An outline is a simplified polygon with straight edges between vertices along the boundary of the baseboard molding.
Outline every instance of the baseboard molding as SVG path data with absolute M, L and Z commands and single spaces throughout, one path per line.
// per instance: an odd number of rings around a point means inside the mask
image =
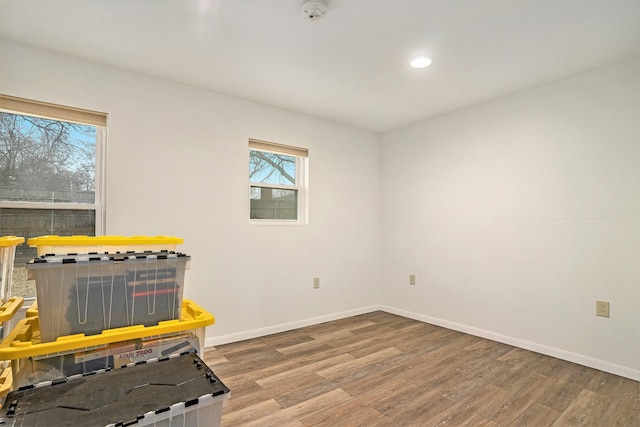
M 221 336 L 212 337 L 205 339 L 205 347 L 220 345 L 255 338 L 296 329 L 317 324 L 349 317 L 376 311 L 382 309 L 377 305 L 364 307 L 337 313 L 277 325 Z
M 466 325 L 416 313 L 405 310 L 383 305 L 378 308 L 386 312 L 465 333 L 503 343 L 560 359 L 624 377 L 640 382 L 640 370 L 634 369 L 575 353 L 519 339 Z
M 219 345 L 251 339 L 335 320 L 380 310 L 390 313 L 480 337 L 532 351 L 631 379 L 640 382 L 640 370 L 634 369 L 576 353 L 571 352 L 512 337 L 494 332 L 442 319 L 384 305 L 374 305 L 337 313 L 246 331 L 222 336 L 210 337 L 205 340 L 206 347 Z

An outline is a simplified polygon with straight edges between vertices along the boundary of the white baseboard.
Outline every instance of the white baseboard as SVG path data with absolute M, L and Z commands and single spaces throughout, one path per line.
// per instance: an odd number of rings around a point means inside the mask
M 512 337 L 494 332 L 417 313 L 384 305 L 374 305 L 337 313 L 246 331 L 222 336 L 210 337 L 205 340 L 205 346 L 208 347 L 241 341 L 296 329 L 317 324 L 380 310 L 393 314 L 435 325 L 465 333 L 499 342 L 589 367 L 631 379 L 640 382 L 640 370 L 630 368 L 587 356 Z
M 330 321 L 336 320 L 380 310 L 380 306 L 374 305 L 332 314 L 277 325 L 221 336 L 211 337 L 205 339 L 205 347 L 219 345 L 251 339 L 313 325 Z
M 404 310 L 382 305 L 379 309 L 389 313 L 405 317 L 446 328 L 510 345 L 553 357 L 596 369 L 631 379 L 636 381 L 640 381 L 640 370 L 635 369 L 615 364 L 583 355 L 519 339 L 466 325 L 453 322 Z

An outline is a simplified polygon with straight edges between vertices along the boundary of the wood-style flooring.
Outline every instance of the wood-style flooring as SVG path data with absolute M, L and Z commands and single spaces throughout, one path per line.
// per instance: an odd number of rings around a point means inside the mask
M 207 348 L 203 359 L 232 391 L 223 409 L 222 426 L 499 426 L 640 426 L 640 383 L 629 379 L 485 339 L 379 311 L 250 340 Z

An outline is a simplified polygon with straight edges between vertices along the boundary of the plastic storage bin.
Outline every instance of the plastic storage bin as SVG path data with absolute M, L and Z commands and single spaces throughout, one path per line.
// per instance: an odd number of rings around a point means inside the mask
M 185 353 L 194 352 L 199 354 L 201 349 L 199 345 L 200 339 L 196 331 L 156 337 L 141 338 L 123 341 L 101 346 L 97 349 L 91 348 L 65 352 L 61 354 L 36 356 L 12 361 L 11 365 L 12 383 L 18 387 L 22 387 L 73 375 L 83 374 L 102 369 L 117 369 L 128 364 Z
M 102 331 L 100 334 L 91 335 L 79 334 L 61 337 L 52 342 L 45 342 L 41 341 L 40 324 L 40 318 L 36 316 L 21 319 L 14 328 L 0 344 L 0 360 L 12 360 L 27 357 L 58 353 L 133 339 L 157 336 L 201 328 L 211 325 L 215 323 L 215 317 L 193 301 L 185 299 L 182 304 L 181 316 L 179 320 L 164 321 L 154 326 L 137 325 Z M 198 336 L 204 336 L 204 332 L 198 331 Z M 204 347 L 202 340 L 199 346 Z
M 98 371 L 92 375 L 71 377 L 10 392 L 0 415 L 5 425 L 51 426 L 54 420 L 56 425 L 63 426 L 187 426 L 199 427 L 220 426 L 223 402 L 230 396 L 230 391 L 201 359 L 194 354 L 180 356 L 134 364 L 118 370 Z
M 11 364 L 11 373 L 15 387 L 25 386 L 53 376 L 65 376 L 105 368 L 117 368 L 128 362 L 136 362 L 173 353 L 204 349 L 205 327 L 215 323 L 215 317 L 190 300 L 184 300 L 180 320 L 165 321 L 155 326 L 138 325 L 103 331 L 99 334 L 86 336 L 82 334 L 61 337 L 53 342 L 40 342 L 40 320 L 37 314 L 19 321 L 16 326 L 0 344 L 0 360 L 9 360 Z
M 183 243 L 183 239 L 178 237 L 169 236 L 62 236 L 50 235 L 31 238 L 28 241 L 28 245 L 37 249 L 37 255 L 54 254 L 61 255 L 73 253 L 91 253 L 106 252 L 110 253 L 135 251 L 139 252 L 150 251 L 177 251 L 176 246 Z
M 15 258 L 15 252 L 16 246 L 23 243 L 25 239 L 23 237 L 9 236 L 0 237 L 0 305 L 10 298 L 10 294 L 12 279 L 13 266 Z
M 161 254 L 111 255 L 43 256 L 27 263 L 28 278 L 35 279 L 42 342 L 53 341 L 59 337 L 81 333 L 86 335 L 97 334 L 104 330 L 139 324 L 150 326 L 165 320 L 179 319 L 184 285 L 185 270 L 190 257 L 180 253 L 165 253 Z

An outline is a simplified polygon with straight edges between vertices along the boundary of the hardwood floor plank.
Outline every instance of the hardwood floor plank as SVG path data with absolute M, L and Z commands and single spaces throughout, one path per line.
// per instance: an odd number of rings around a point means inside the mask
M 254 339 L 258 342 L 266 347 L 273 348 L 277 348 L 282 346 L 286 346 L 303 342 L 312 340 L 313 338 L 310 337 L 308 332 L 297 329 L 295 330 L 282 332 L 258 338 Z
M 545 376 L 552 378 L 557 379 L 561 377 L 566 374 L 568 365 L 571 365 L 571 363 L 566 361 L 547 356 L 541 360 L 541 363 L 533 367 L 533 368 L 537 374 Z
M 591 381 L 584 387 L 587 389 L 592 391 L 610 396 L 614 396 L 621 393 L 633 398 L 633 397 L 637 397 L 640 392 L 640 383 L 629 379 L 605 373 L 605 372 L 598 371 Z
M 256 379 L 265 379 L 278 374 L 296 370 L 301 368 L 304 372 L 306 366 L 314 365 L 319 362 L 319 366 L 329 366 L 337 361 L 332 360 L 335 357 L 339 357 L 341 362 L 353 359 L 353 356 L 344 353 L 337 349 L 333 349 L 309 354 L 297 355 L 283 359 L 280 363 L 274 364 L 266 367 L 258 366 L 253 370 L 246 370 L 247 361 L 238 362 L 239 371 L 237 375 L 224 374 L 228 381 L 232 383 Z
M 362 370 L 391 357 L 404 354 L 403 352 L 395 348 L 391 347 L 371 354 L 364 357 L 358 358 L 348 361 L 326 368 L 318 370 L 317 374 L 329 380 L 343 379 L 346 377 L 356 375 Z
M 351 354 L 358 358 L 366 356 L 366 355 L 380 351 L 390 347 L 395 347 L 395 344 L 401 342 L 402 334 L 393 332 L 385 332 L 370 338 L 358 337 L 363 340 L 358 342 L 358 344 L 354 343 L 353 342 L 344 347 Z
M 325 409 L 304 417 L 300 420 L 303 425 L 309 427 L 336 426 L 363 427 L 390 426 L 388 418 L 370 406 L 360 404 L 353 401 L 341 402 L 334 407 Z
M 397 348 L 403 351 L 418 354 L 423 354 L 431 352 L 446 346 L 460 336 L 459 332 L 450 330 L 443 328 L 439 328 L 434 330 L 431 330 L 423 336 L 416 336 L 408 339 L 404 342 L 398 345 Z
M 513 425 L 525 427 L 532 426 L 546 426 L 550 425 L 560 417 L 560 412 L 547 406 L 534 402 L 533 402 L 514 420 Z
M 585 367 L 565 362 L 564 368 L 553 385 L 547 387 L 545 395 L 538 400 L 542 404 L 563 412 L 575 401 L 584 389 L 593 379 L 598 371 Z
M 229 363 L 229 360 L 225 357 L 223 355 L 214 353 L 215 349 L 215 348 L 211 347 L 205 351 L 204 356 L 205 359 L 209 360 L 209 363 L 213 364 L 217 366 L 220 366 L 224 364 Z
M 464 350 L 472 352 L 480 359 L 498 359 L 511 351 L 512 351 L 513 347 L 511 346 L 486 339 L 481 339 L 477 342 L 473 343 L 467 347 L 464 348 Z
M 491 420 L 491 415 L 498 410 L 503 403 L 509 398 L 510 393 L 503 389 L 487 384 L 483 384 L 474 392 L 467 395 L 456 404 L 458 405 L 462 405 L 467 408 L 475 408 L 477 413 L 482 416 L 481 419 Z
M 275 350 L 284 355 L 289 356 L 293 356 L 302 354 L 306 354 L 313 351 L 319 351 L 328 350 L 332 348 L 325 342 L 318 340 L 312 340 L 292 345 L 285 347 L 278 348 Z
M 281 409 L 278 403 L 274 399 L 263 401 L 239 410 L 229 411 L 225 405 L 226 410 L 222 416 L 222 423 L 225 427 L 242 426 L 262 418 L 279 411 Z
M 500 387 L 509 391 L 508 395 L 503 398 L 498 409 L 489 414 L 488 417 L 500 424 L 502 424 L 525 418 L 528 411 L 531 411 L 531 406 L 536 405 L 545 406 L 537 402 L 540 397 L 544 395 L 546 387 L 550 384 L 551 379 L 535 374 L 531 374 L 527 371 L 518 372 L 518 376 L 508 388 Z M 495 405 L 490 403 L 486 406 L 490 408 Z
M 274 398 L 273 393 L 268 390 L 265 390 L 252 381 L 231 386 L 230 389 L 232 390 L 230 399 L 225 402 L 225 413 L 231 413 L 245 409 L 254 405 L 262 403 L 271 400 L 275 401 Z
M 628 427 L 626 426 L 640 427 L 640 400 L 637 399 L 635 402 L 630 399 L 627 400 L 615 399 L 611 403 L 607 409 L 602 415 L 601 420 L 604 420 L 608 425 L 613 426 Z
M 415 421 L 424 422 L 431 421 L 439 415 L 443 413 L 452 406 L 451 401 L 440 395 L 437 390 L 429 389 L 416 384 L 406 386 L 404 389 L 397 389 L 391 394 L 372 404 L 372 407 L 389 418 L 393 425 L 405 425 L 406 423 Z
M 375 391 L 379 386 L 386 391 L 390 389 L 401 389 L 405 387 L 406 379 L 401 375 L 419 362 L 415 362 L 416 357 L 408 354 L 406 360 L 389 366 L 376 368 L 375 374 L 361 376 L 343 384 L 341 384 L 341 388 L 348 392 L 353 396 L 357 396 L 369 392 Z
M 355 334 L 370 327 L 375 327 L 373 328 L 379 327 L 379 323 L 370 320 L 364 319 L 359 320 L 361 321 L 356 321 L 352 322 L 345 326 L 346 329 Z
M 613 426 L 631 426 L 640 427 L 640 383 L 629 379 L 615 376 L 603 372 L 599 372 L 591 383 L 586 388 L 611 398 L 611 404 L 601 418 L 608 421 Z
M 477 405 L 477 398 L 478 398 L 492 392 L 497 388 L 485 382 L 476 379 L 472 377 L 463 377 L 456 381 L 450 381 L 444 384 L 440 389 L 443 396 L 454 402 L 467 402 L 472 401 Z
M 279 387 L 272 389 L 273 391 L 275 400 L 284 408 L 287 408 L 302 403 L 315 397 L 323 395 L 338 388 L 334 382 L 325 379 L 312 372 L 296 376 L 290 379 L 284 387 Z
M 349 394 L 340 389 L 335 389 L 324 394 L 317 396 L 293 406 L 274 411 L 267 415 L 242 425 L 249 427 L 260 426 L 303 425 L 301 419 L 327 409 L 334 409 L 342 403 L 352 398 Z
M 493 427 L 498 425 L 496 422 L 479 413 L 478 408 L 474 406 L 470 406 L 466 404 L 458 404 L 441 414 L 442 418 L 432 425 L 438 427 L 453 426 Z
M 509 393 L 508 397 L 504 400 L 500 402 L 496 402 L 500 406 L 488 417 L 500 425 L 507 424 L 511 421 L 520 418 L 527 409 L 531 403 L 527 397 L 513 393 Z
M 451 346 L 446 346 L 425 354 L 417 356 L 420 363 L 417 363 L 401 375 L 409 382 L 417 382 L 425 385 L 429 387 L 442 387 L 447 384 L 455 383 L 469 374 L 464 372 L 467 365 L 473 362 L 473 355 Z
M 287 381 L 297 376 L 319 371 L 328 368 L 332 368 L 339 365 L 355 360 L 353 356 L 349 354 L 338 354 L 338 355 L 321 360 L 295 368 L 286 370 L 278 373 L 257 379 L 256 383 L 264 388 L 275 387 L 281 387 L 286 385 Z
M 353 340 L 354 335 L 352 331 L 348 329 L 338 329 L 340 330 L 322 331 L 318 332 L 310 335 L 310 337 L 317 341 L 322 342 L 336 341 L 347 340 Z
M 599 421 L 605 413 L 611 403 L 611 399 L 601 394 L 596 393 L 586 389 L 583 389 L 578 396 L 553 424 L 555 426 L 565 426 L 569 425 L 573 426 L 600 425 Z

